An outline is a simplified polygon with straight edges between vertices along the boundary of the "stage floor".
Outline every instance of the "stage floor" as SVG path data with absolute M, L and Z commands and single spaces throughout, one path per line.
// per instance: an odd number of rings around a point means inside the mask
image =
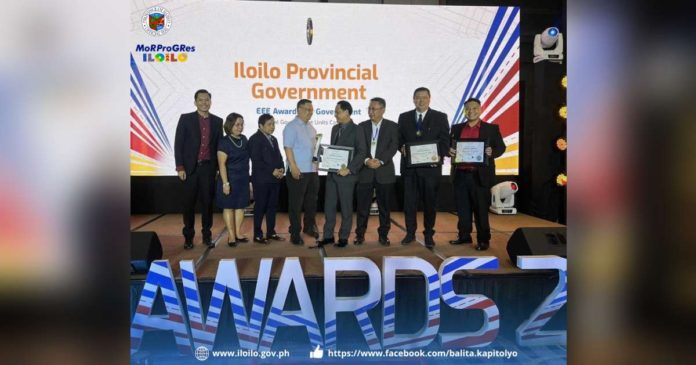
M 286 213 L 279 213 L 277 217 L 276 232 L 289 240 L 282 242 L 272 242 L 267 245 L 253 243 L 253 217 L 245 218 L 242 229 L 246 236 L 250 238 L 250 242 L 239 244 L 235 247 L 227 247 L 227 236 L 221 214 L 215 214 L 213 220 L 213 238 L 216 243 L 215 248 L 208 248 L 201 244 L 200 225 L 200 215 L 196 216 L 196 235 L 193 249 L 184 251 L 183 244 L 184 240 L 181 234 L 182 223 L 182 214 L 144 215 L 132 215 L 130 219 L 131 231 L 155 231 L 159 237 L 163 250 L 163 258 L 170 261 L 175 278 L 179 276 L 179 260 L 193 260 L 196 265 L 198 279 L 214 279 L 216 273 L 219 259 L 236 258 L 241 279 L 254 279 L 258 272 L 260 258 L 273 257 L 272 277 L 279 277 L 282 267 L 282 257 L 299 257 L 306 277 L 323 276 L 323 257 L 366 257 L 374 261 L 381 270 L 383 256 L 418 256 L 429 262 L 437 269 L 444 259 L 454 256 L 496 256 L 499 260 L 499 269 L 479 273 L 493 275 L 521 273 L 520 269 L 514 267 L 507 254 L 506 247 L 508 241 L 515 229 L 523 227 L 563 227 L 563 225 L 523 214 L 511 215 L 500 215 L 490 214 L 490 223 L 493 234 L 488 251 L 476 251 L 473 245 L 450 245 L 448 241 L 457 237 L 457 215 L 447 212 L 441 212 L 437 214 L 434 239 L 436 243 L 435 248 L 429 249 L 424 246 L 422 232 L 417 233 L 417 242 L 404 246 L 399 243 L 406 233 L 403 212 L 392 212 L 392 226 L 389 235 L 392 244 L 387 247 L 380 245 L 377 241 L 378 216 L 370 217 L 364 244 L 359 246 L 353 245 L 354 233 L 352 233 L 347 247 L 339 248 L 328 246 L 318 249 L 310 249 L 315 243 L 314 238 L 304 235 L 305 246 L 295 246 L 290 243 L 288 231 L 289 221 Z M 324 214 L 318 213 L 316 218 L 319 230 L 324 226 Z M 422 212 L 418 213 L 418 230 L 422 231 Z

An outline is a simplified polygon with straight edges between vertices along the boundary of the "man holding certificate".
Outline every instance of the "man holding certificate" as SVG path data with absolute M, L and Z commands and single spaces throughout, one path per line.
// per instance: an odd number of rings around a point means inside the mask
M 319 167 L 328 171 L 326 180 L 325 201 L 324 212 L 326 217 L 323 232 L 323 239 L 317 242 L 319 246 L 335 243 L 334 238 L 334 231 L 336 220 L 337 202 L 340 200 L 342 221 L 339 232 L 339 239 L 335 246 L 340 247 L 346 247 L 352 226 L 353 208 L 353 194 L 358 177 L 357 177 L 366 156 L 366 143 L 364 135 L 351 118 L 353 109 L 349 102 L 343 100 L 338 102 L 335 108 L 335 116 L 337 123 L 331 130 L 331 145 L 323 148 L 321 154 Z
M 500 157 L 506 150 L 498 125 L 487 123 L 480 119 L 481 111 L 481 102 L 475 98 L 470 98 L 464 104 L 467 121 L 453 126 L 451 133 L 452 144 L 449 153 L 452 158 L 452 172 L 458 219 L 458 238 L 450 241 L 450 244 L 459 244 L 472 243 L 471 233 L 472 229 L 472 211 L 474 216 L 477 230 L 477 250 L 484 250 L 488 249 L 491 236 L 488 215 L 488 210 L 491 199 L 490 189 L 494 182 L 495 176 L 495 158 Z
M 398 121 L 400 148 L 402 154 L 401 163 L 401 172 L 404 183 L 404 212 L 407 233 L 401 243 L 407 245 L 414 241 L 417 227 L 416 213 L 419 199 L 422 199 L 424 208 L 424 239 L 426 247 L 433 247 L 435 243 L 433 239 L 435 222 L 438 187 L 440 181 L 442 157 L 446 156 L 449 149 L 449 123 L 446 114 L 429 108 L 430 100 L 430 90 L 422 86 L 414 91 L 413 98 L 416 109 L 400 114 Z

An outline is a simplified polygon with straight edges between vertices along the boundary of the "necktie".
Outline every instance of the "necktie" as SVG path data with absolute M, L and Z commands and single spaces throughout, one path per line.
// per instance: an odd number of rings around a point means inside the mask
M 423 122 L 422 114 L 419 114 L 418 117 L 417 123 L 416 125 L 419 137 L 422 132 Z
M 337 144 L 342 132 L 343 128 L 341 127 L 340 126 L 336 135 L 336 137 L 333 143 L 334 145 Z

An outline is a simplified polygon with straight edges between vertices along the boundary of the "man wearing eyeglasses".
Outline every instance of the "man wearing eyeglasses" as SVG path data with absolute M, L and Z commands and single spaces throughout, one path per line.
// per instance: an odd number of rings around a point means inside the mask
M 288 189 L 289 211 L 291 242 L 296 245 L 304 244 L 299 231 L 318 239 L 318 231 L 315 220 L 319 182 L 316 163 L 313 159 L 316 140 L 316 130 L 309 121 L 314 111 L 311 100 L 303 99 L 297 102 L 297 114 L 294 120 L 287 124 L 283 131 L 283 140 L 288 166 L 286 178 L 286 182 Z M 304 206 L 304 229 L 301 230 L 300 215 Z
M 358 174 L 362 167 L 366 154 L 366 144 L 361 130 L 353 121 L 351 117 L 353 109 L 349 102 L 342 100 L 336 104 L 334 115 L 338 124 L 333 126 L 331 133 L 331 145 L 353 148 L 353 154 L 347 165 L 341 167 L 338 171 L 327 173 L 324 207 L 324 211 L 326 219 L 323 231 L 323 239 L 317 242 L 319 246 L 333 244 L 337 247 L 346 247 L 352 226 L 353 212 L 353 195 Z M 340 203 L 341 211 L 341 222 L 338 243 L 334 239 L 334 230 L 336 222 L 337 203 Z
M 439 164 L 444 156 L 448 156 L 449 146 L 449 123 L 446 114 L 430 108 L 430 90 L 424 87 L 419 87 L 414 91 L 413 98 L 415 109 L 402 113 L 398 120 L 402 158 L 401 159 L 401 173 L 404 183 L 404 211 L 405 223 L 407 232 L 401 243 L 407 245 L 414 241 L 417 227 L 416 215 L 419 199 L 423 202 L 424 243 L 426 247 L 431 248 L 435 245 L 433 237 L 435 232 L 434 230 L 438 192 L 442 168 Z M 437 144 L 439 159 L 436 164 L 414 167 L 408 166 L 406 144 L 414 142 L 433 142 Z
M 376 197 L 379 213 L 379 222 L 378 235 L 379 243 L 385 246 L 391 245 L 388 236 L 390 228 L 390 199 L 396 178 L 394 165 L 392 160 L 398 149 L 399 143 L 398 125 L 394 122 L 383 118 L 385 111 L 386 103 L 383 98 L 377 97 L 371 99 L 368 109 L 369 120 L 361 122 L 359 126 L 368 143 L 367 156 L 364 160 L 364 165 L 359 174 L 359 179 L 356 191 L 357 199 L 357 220 L 355 245 L 363 244 L 367 227 L 370 209 L 374 190 Z

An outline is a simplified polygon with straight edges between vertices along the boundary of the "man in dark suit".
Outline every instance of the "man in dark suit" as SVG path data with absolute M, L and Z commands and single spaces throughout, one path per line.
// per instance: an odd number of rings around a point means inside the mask
M 326 179 L 325 200 L 324 210 L 326 219 L 323 231 L 323 239 L 317 242 L 319 246 L 334 243 L 334 231 L 336 220 L 337 202 L 340 200 L 342 221 L 339 232 L 339 239 L 335 246 L 340 247 L 346 247 L 352 226 L 353 208 L 353 194 L 360 170 L 366 157 L 366 144 L 364 135 L 358 126 L 351 119 L 353 109 L 349 102 L 343 100 L 338 102 L 335 108 L 335 116 L 337 123 L 331 130 L 331 145 L 353 147 L 353 154 L 347 166 L 341 168 L 336 172 L 329 172 Z
M 390 120 L 383 119 L 386 103 L 383 98 L 376 97 L 371 99 L 368 109 L 370 119 L 359 124 L 361 130 L 368 145 L 366 157 L 358 177 L 357 193 L 357 220 L 355 245 L 363 244 L 368 221 L 370 207 L 374 189 L 376 193 L 380 224 L 378 229 L 379 241 L 381 245 L 389 245 L 388 233 L 390 229 L 390 204 L 389 199 L 392 193 L 393 185 L 396 180 L 393 158 L 399 148 L 399 133 L 397 124 Z
M 439 164 L 443 157 L 448 155 L 449 147 L 449 123 L 446 114 L 429 108 L 430 102 L 430 90 L 424 87 L 419 87 L 414 91 L 413 100 L 416 108 L 400 115 L 398 121 L 402 157 L 401 162 L 401 173 L 404 183 L 404 213 L 407 233 L 402 242 L 405 246 L 415 240 L 415 234 L 417 227 L 416 213 L 419 199 L 422 199 L 424 208 L 424 239 L 426 247 L 433 247 L 435 243 L 433 239 L 436 214 L 437 195 L 441 174 L 441 168 L 440 164 L 418 167 L 408 167 L 405 144 L 412 142 L 436 142 L 438 146 Z
M 275 233 L 275 218 L 280 188 L 280 181 L 283 177 L 285 171 L 279 145 L 273 134 L 275 127 L 275 121 L 272 115 L 262 114 L 258 120 L 258 131 L 249 138 L 248 145 L 252 166 L 251 182 L 253 186 L 254 206 L 254 242 L 266 244 L 270 240 L 283 241 L 286 240 Z M 267 233 L 265 237 L 261 228 L 264 214 L 266 218 Z
M 184 222 L 183 233 L 185 240 L 184 248 L 189 249 L 193 247 L 193 239 L 195 234 L 194 223 L 195 217 L 194 212 L 197 199 L 201 203 L 203 243 L 208 246 L 213 246 L 211 229 L 212 225 L 212 202 L 215 190 L 214 186 L 216 173 L 218 169 L 217 156 L 218 143 L 222 130 L 222 118 L 209 113 L 211 102 L 211 94 L 206 90 L 198 90 L 194 95 L 194 103 L 197 109 L 195 112 L 181 115 L 177 125 L 174 147 L 176 168 L 179 178 L 183 182 L 184 190 L 183 194 L 184 210 L 183 218 Z
M 455 197 L 458 216 L 458 238 L 449 242 L 453 244 L 459 244 L 472 243 L 471 233 L 472 229 L 472 210 L 475 219 L 477 234 L 477 250 L 488 250 L 491 236 L 488 215 L 488 211 L 491 200 L 490 190 L 494 182 L 495 176 L 495 159 L 501 156 L 505 151 L 506 147 L 502 138 L 498 125 L 487 123 L 480 119 L 481 111 L 481 102 L 475 98 L 470 98 L 465 103 L 465 115 L 468 121 L 453 126 L 451 132 L 452 147 L 449 152 L 451 157 L 456 157 L 456 141 L 463 139 L 483 139 L 486 146 L 484 150 L 486 161 L 484 165 L 465 164 L 453 165 L 452 170 Z

